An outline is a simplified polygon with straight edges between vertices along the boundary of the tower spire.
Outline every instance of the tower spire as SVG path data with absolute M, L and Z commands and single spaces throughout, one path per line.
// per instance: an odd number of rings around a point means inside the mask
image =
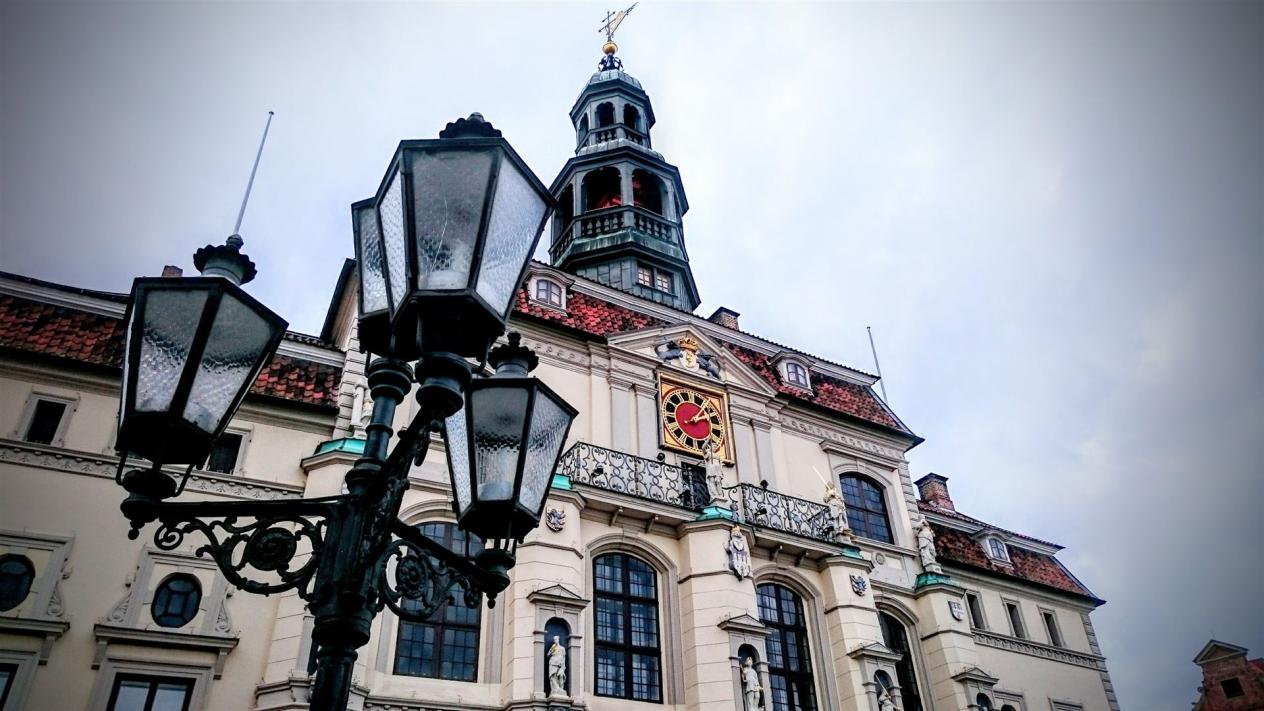
M 625 10 L 617 11 L 608 11 L 603 24 L 598 31 L 606 34 L 606 41 L 603 46 L 604 55 L 599 64 L 599 71 L 622 70 L 622 61 L 615 55 L 618 49 L 617 44 L 612 40 L 616 31 L 626 17 L 640 2 L 635 2 Z

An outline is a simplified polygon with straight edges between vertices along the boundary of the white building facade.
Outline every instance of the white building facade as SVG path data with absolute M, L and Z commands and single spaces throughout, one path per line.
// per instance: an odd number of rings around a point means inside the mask
M 571 111 L 578 147 L 550 188 L 562 205 L 550 231 L 552 264 L 533 263 L 510 320 L 542 360 L 537 375 L 580 410 L 546 504 L 546 521 L 520 545 L 511 584 L 491 610 L 448 604 L 424 623 L 403 622 L 384 610 L 359 658 L 352 707 L 378 710 L 525 709 L 809 711 L 1112 710 L 1118 709 L 1089 615 L 1102 602 L 1056 560 L 1057 546 L 957 513 L 943 476 L 910 477 L 906 453 L 921 441 L 872 391 L 877 378 L 741 331 L 736 311 L 718 308 L 708 319 L 691 313 L 700 303 L 684 244 L 683 216 L 689 208 L 679 172 L 651 147 L 654 111 L 642 86 L 619 68 L 607 68 L 591 77 Z M 150 528 L 130 542 L 112 477 L 124 298 L 7 275 L 0 279 L 0 689 L 0 709 L 302 709 L 311 683 L 311 616 L 294 593 L 263 597 L 233 590 L 192 538 L 171 552 L 154 547 Z M 194 473 L 185 498 L 270 500 L 337 494 L 359 451 L 370 408 L 355 330 L 355 272 L 349 263 L 339 279 L 321 337 L 289 334 L 205 468 Z M 416 470 L 400 517 L 455 547 L 465 541 L 453 521 L 442 440 L 435 437 L 427 462 Z M 405 402 L 397 426 L 414 414 Z

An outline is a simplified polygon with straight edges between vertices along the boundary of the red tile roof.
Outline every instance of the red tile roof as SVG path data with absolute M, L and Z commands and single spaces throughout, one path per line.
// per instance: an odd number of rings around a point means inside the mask
M 124 329 L 120 318 L 8 295 L 0 295 L 0 348 L 116 369 L 121 367 Z M 336 408 L 341 369 L 335 366 L 278 354 L 265 366 L 250 393 L 323 407 Z
M 1013 546 L 1007 546 L 1012 565 L 1008 566 L 995 562 L 985 554 L 981 544 L 972 537 L 969 533 L 932 522 L 937 555 L 942 562 L 959 564 L 986 571 L 1003 577 L 1014 578 L 1097 600 L 1096 596 L 1073 576 L 1054 556 Z M 920 510 L 971 522 L 982 528 L 996 528 L 965 515 L 930 505 L 923 501 L 918 501 Z M 1012 534 L 1018 537 L 1051 545 L 1038 539 Z
M 868 387 L 817 373 L 812 374 L 814 389 L 809 393 L 783 383 L 777 370 L 767 356 L 721 340 L 721 344 L 730 350 L 744 363 L 766 380 L 777 391 L 791 398 L 807 402 L 889 428 L 912 434 L 877 398 Z M 590 336 L 604 338 L 617 333 L 664 325 L 668 322 L 584 293 L 570 292 L 565 312 L 544 306 L 530 300 L 525 288 L 518 291 L 514 309 L 518 314 L 566 327 Z

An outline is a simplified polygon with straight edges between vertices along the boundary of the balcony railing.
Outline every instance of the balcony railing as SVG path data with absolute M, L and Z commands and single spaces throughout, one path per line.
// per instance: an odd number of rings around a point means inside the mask
M 703 510 L 709 500 L 704 474 L 700 469 L 674 465 L 580 442 L 572 446 L 561 458 L 560 471 L 573 482 L 674 506 L 695 512 Z M 827 505 L 750 484 L 740 484 L 725 488 L 729 506 L 739 521 L 823 542 L 838 543 L 838 534 Z
M 631 205 L 620 205 L 586 212 L 568 221 L 563 227 L 558 239 L 550 248 L 551 257 L 558 259 L 568 248 L 575 239 L 585 239 L 618 232 L 629 227 L 649 236 L 675 245 L 677 241 L 675 235 L 677 223 L 642 207 Z

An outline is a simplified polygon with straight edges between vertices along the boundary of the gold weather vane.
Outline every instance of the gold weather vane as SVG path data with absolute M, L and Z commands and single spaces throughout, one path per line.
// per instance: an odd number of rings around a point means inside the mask
M 613 38 L 616 31 L 626 17 L 640 2 L 635 2 L 625 10 L 617 11 L 608 11 L 603 24 L 598 31 L 606 33 L 606 41 L 603 47 L 604 56 L 599 66 L 600 70 L 622 69 L 622 62 L 614 56 L 618 48 Z

